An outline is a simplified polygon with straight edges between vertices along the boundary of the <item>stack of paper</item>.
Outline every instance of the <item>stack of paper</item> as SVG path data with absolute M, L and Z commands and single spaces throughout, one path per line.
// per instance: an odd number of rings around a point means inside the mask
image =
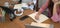
M 29 16 L 34 20 L 39 23 L 46 21 L 48 19 L 50 19 L 48 17 L 42 14 L 40 14 L 39 19 L 40 20 L 36 20 L 35 18 L 35 15 L 38 13 L 36 12 L 34 13 L 33 13 L 29 15 L 27 16 Z
M 16 4 L 14 7 L 14 9 L 21 9 L 23 7 L 27 7 L 29 6 L 25 3 L 21 3 L 23 4 Z
M 16 4 L 14 7 L 14 9 L 21 9 L 22 5 L 23 4 Z

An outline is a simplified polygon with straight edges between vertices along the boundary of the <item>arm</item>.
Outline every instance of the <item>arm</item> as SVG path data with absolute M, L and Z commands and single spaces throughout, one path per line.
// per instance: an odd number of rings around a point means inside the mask
M 43 6 L 39 9 L 38 14 L 41 14 L 48 6 L 50 0 L 46 0 L 46 3 L 42 5 Z
M 58 11 L 59 13 L 58 9 L 59 11 L 58 7 L 59 9 L 60 2 L 58 2 L 54 4 L 53 13 L 53 15 L 57 13 Z

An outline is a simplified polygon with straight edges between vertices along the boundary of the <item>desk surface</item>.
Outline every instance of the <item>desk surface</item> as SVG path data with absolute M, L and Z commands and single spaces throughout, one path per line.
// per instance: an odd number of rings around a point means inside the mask
M 4 23 L 4 26 L 3 28 L 25 28 L 24 24 L 31 24 L 29 23 L 33 22 L 32 18 L 30 18 L 30 17 L 23 21 L 21 21 L 18 19 L 25 15 L 28 15 L 34 12 L 31 10 L 25 10 L 23 15 L 19 17 L 15 17 L 17 18 L 11 22 L 10 20 L 8 23 Z M 42 23 L 46 23 L 50 24 L 50 23 L 54 24 L 54 28 L 60 28 L 60 23 L 55 23 L 51 21 L 53 20 L 49 19 L 45 21 Z M 3 26 L 0 22 L 0 24 L 1 25 L 0 28 L 2 26 Z

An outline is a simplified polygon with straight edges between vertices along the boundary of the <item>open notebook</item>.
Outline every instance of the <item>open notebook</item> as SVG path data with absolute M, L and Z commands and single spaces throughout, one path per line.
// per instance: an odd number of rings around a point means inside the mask
M 39 20 L 37 20 L 35 19 L 35 15 L 38 13 L 36 12 L 34 13 L 33 13 L 29 15 L 28 16 L 32 18 L 34 20 L 39 23 L 46 21 L 48 19 L 50 19 L 48 17 L 42 14 L 39 16 Z

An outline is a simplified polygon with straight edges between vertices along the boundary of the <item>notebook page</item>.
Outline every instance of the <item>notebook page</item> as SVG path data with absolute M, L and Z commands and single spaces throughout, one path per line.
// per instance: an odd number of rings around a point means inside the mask
M 36 12 L 34 13 L 33 13 L 29 15 L 27 16 L 29 16 L 34 20 L 39 23 L 46 21 L 48 19 L 50 19 L 48 17 L 42 14 L 39 16 L 39 20 L 37 20 L 35 19 L 35 15 L 38 13 Z

